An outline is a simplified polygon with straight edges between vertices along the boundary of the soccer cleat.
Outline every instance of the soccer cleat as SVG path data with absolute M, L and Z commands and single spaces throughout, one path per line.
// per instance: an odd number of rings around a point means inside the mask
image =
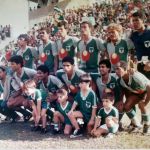
M 39 126 L 33 126 L 32 128 L 31 126 L 31 131 L 36 132 L 36 131 L 40 131 L 41 129 L 41 127 Z
M 24 116 L 24 122 L 28 122 L 32 117 L 32 115 L 28 115 L 30 116 Z
M 125 130 L 123 126 L 122 122 L 119 122 L 119 129 L 117 129 L 121 132 Z
M 133 126 L 133 127 L 129 129 L 128 133 L 139 133 L 139 132 L 142 128 L 142 126 Z
M 71 138 L 81 137 L 83 135 L 81 131 L 81 129 L 75 129 L 72 135 L 70 135 L 70 139 Z
M 49 131 L 45 128 L 42 128 L 41 130 L 41 134 L 45 134 Z
M 56 129 L 52 130 L 52 134 L 55 135 L 60 134 L 62 132 L 59 130 L 54 130 Z

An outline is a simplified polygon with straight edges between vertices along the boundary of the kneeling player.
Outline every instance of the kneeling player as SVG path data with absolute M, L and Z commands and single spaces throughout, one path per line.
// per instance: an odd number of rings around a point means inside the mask
M 119 125 L 118 122 L 119 114 L 117 109 L 113 106 L 114 102 L 114 99 L 112 91 L 109 91 L 109 93 L 104 93 L 102 100 L 103 106 L 103 107 L 99 110 L 98 115 L 96 118 L 94 127 L 92 131 L 91 130 L 91 135 L 95 137 L 98 137 L 104 134 L 112 133 L 116 133 L 118 130 Z M 105 89 L 105 91 L 107 90 L 109 89 Z

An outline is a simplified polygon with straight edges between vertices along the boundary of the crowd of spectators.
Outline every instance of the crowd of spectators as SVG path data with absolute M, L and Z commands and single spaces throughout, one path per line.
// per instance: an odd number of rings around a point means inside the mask
M 50 35 L 50 39 L 54 41 L 59 38 L 57 25 L 60 21 L 64 20 L 68 22 L 68 35 L 73 36 L 80 38 L 80 23 L 83 21 L 87 21 L 87 20 L 91 22 L 93 26 L 93 30 L 92 35 L 103 40 L 104 43 L 107 39 L 107 33 L 106 31 L 107 27 L 110 23 L 114 23 L 121 24 L 123 27 L 124 33 L 123 35 L 125 38 L 129 36 L 131 32 L 132 28 L 131 24 L 130 23 L 130 16 L 134 11 L 141 10 L 145 15 L 145 23 L 148 24 L 150 23 L 150 4 L 148 1 L 134 0 L 130 1 L 122 0 L 116 0 L 118 1 L 113 1 L 113 3 L 112 4 L 102 3 L 103 4 L 94 3 L 93 6 L 85 5 L 77 9 L 73 8 L 74 9 L 69 9 L 63 10 L 59 12 L 54 11 L 48 15 L 44 22 L 38 22 L 40 23 L 34 25 L 32 29 L 28 32 L 30 39 L 28 44 L 31 46 L 38 48 L 39 43 L 40 45 L 39 33 L 41 28 L 45 28 L 49 31 Z M 2 39 L 3 39 L 8 36 L 10 36 L 10 26 L 6 26 L 2 31 L 2 27 L 1 25 L 0 34 L 1 36 L 1 31 L 4 35 L 5 34 Z M 6 49 L 18 46 L 16 45 L 18 44 L 13 41 L 7 46 L 6 45 Z
M 3 40 L 7 39 L 5 38 L 10 38 L 11 36 L 11 26 L 9 25 L 4 26 L 0 25 L 0 42 Z

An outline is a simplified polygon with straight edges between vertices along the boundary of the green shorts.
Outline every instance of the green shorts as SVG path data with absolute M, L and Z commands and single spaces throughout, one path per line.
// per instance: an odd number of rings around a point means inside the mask
M 48 107 L 48 106 L 46 101 L 42 101 L 41 108 L 43 109 L 47 109 Z

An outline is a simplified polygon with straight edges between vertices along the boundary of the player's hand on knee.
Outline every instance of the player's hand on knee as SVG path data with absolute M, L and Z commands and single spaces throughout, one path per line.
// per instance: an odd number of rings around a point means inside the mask
M 94 119 L 90 119 L 89 123 L 88 121 L 88 126 L 90 126 L 94 125 L 95 121 L 94 123 Z
M 73 111 L 71 109 L 67 114 L 67 116 L 72 116 L 73 115 Z
M 95 135 L 93 134 L 97 131 L 96 130 L 94 127 L 91 131 L 91 135 Z

